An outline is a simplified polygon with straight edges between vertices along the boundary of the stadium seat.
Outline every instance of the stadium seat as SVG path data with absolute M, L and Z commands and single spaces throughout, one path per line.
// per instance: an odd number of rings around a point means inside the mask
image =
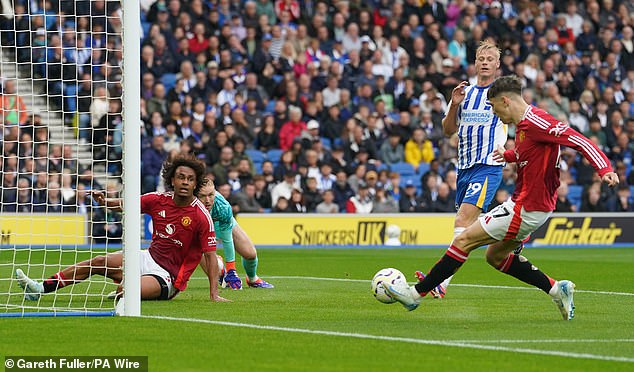
M 149 34 L 149 33 L 152 23 L 142 21 L 141 23 L 142 29 L 142 33 L 143 37 L 147 37 Z
M 332 148 L 332 143 L 330 139 L 326 137 L 321 137 L 321 141 L 324 147 L 325 148 L 329 150 Z
M 276 164 L 279 163 L 281 155 L 283 152 L 283 150 L 279 149 L 270 149 L 272 150 L 268 150 L 266 154 L 267 155 L 267 159 Z
M 416 172 L 420 175 L 423 175 L 430 170 L 430 163 L 421 162 L 419 165 L 418 172 Z
M 176 78 L 176 74 L 171 73 L 167 73 L 163 75 L 162 74 L 161 81 L 165 87 L 166 92 L 172 89 L 175 85 L 177 79 Z
M 402 179 L 408 176 L 414 176 L 416 173 L 413 166 L 409 163 L 403 162 L 398 162 L 400 163 L 395 163 L 390 166 L 390 170 L 393 172 L 400 173 Z
M 256 174 L 262 174 L 262 162 L 256 162 L 254 161 L 253 163 Z
M 581 199 L 583 190 L 583 186 L 579 185 L 570 185 L 568 188 L 568 199 L 570 200 L 571 204 L 576 205 L 578 209 L 580 208 L 581 204 Z
M 249 149 L 245 150 L 246 155 L 250 157 L 251 160 L 255 163 L 262 163 L 265 159 L 266 161 L 267 157 L 266 154 L 256 149 Z

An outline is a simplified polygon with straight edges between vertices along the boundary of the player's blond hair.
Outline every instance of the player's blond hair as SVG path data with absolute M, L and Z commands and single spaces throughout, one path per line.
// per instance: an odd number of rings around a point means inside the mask
M 499 49 L 495 43 L 487 39 L 486 39 L 482 41 L 481 41 L 476 51 L 476 57 L 482 53 L 486 50 L 492 50 L 497 56 L 499 60 L 501 55 L 501 50 Z

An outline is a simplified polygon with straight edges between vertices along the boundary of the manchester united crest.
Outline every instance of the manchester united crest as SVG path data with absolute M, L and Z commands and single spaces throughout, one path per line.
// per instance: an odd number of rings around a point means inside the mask
M 517 137 L 518 141 L 519 142 L 523 142 L 525 139 L 526 134 L 525 131 L 521 130 L 521 132 L 520 130 Z
M 181 220 L 181 224 L 185 227 L 189 226 L 191 224 L 192 220 L 189 216 L 183 216 Z

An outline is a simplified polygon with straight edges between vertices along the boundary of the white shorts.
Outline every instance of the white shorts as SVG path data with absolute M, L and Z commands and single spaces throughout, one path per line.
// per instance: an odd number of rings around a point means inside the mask
M 162 279 L 164 283 L 160 283 L 162 286 L 163 284 L 167 285 L 167 291 L 166 295 L 162 295 L 160 299 L 170 299 L 174 297 L 179 291 L 173 286 L 173 282 L 170 274 L 164 269 L 154 261 L 148 250 L 140 250 L 140 264 L 141 276 L 148 275 L 158 277 Z
M 527 212 L 523 207 L 517 209 L 514 202 L 510 199 L 482 216 L 479 219 L 481 225 L 488 235 L 499 241 L 508 240 L 522 241 L 535 231 L 548 220 L 552 212 L 534 211 Z

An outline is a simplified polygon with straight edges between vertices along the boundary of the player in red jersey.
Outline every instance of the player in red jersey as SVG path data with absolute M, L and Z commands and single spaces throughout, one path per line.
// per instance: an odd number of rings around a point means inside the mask
M 524 256 L 512 253 L 520 242 L 544 223 L 555 208 L 559 182 L 560 144 L 572 148 L 580 152 L 590 162 L 604 182 L 613 188 L 620 182 L 607 158 L 591 141 L 544 111 L 525 102 L 521 94 L 521 81 L 515 76 L 506 76 L 496 80 L 489 90 L 488 97 L 495 114 L 505 123 L 516 125 L 516 148 L 508 151 L 499 146 L 494 155 L 496 161 L 518 163 L 518 177 L 515 191 L 511 199 L 482 216 L 457 237 L 445 254 L 424 278 L 414 286 L 401 288 L 390 286 L 385 289 L 409 310 L 417 308 L 422 298 L 436 286 L 460 268 L 472 250 L 487 244 L 486 259 L 489 264 L 501 271 L 538 288 L 550 295 L 559 308 L 564 321 L 574 318 L 574 305 L 573 301 L 574 283 L 567 280 L 556 281 L 535 267 Z
M 186 288 L 189 279 L 202 257 L 211 269 L 208 275 L 210 287 L 210 300 L 215 301 L 228 301 L 218 295 L 217 279 L 219 272 L 216 254 L 216 239 L 212 221 L 204 206 L 193 194 L 201 187 L 205 170 L 205 164 L 194 157 L 182 155 L 164 164 L 162 176 L 171 191 L 164 193 L 149 193 L 141 196 L 141 211 L 152 216 L 154 231 L 149 249 L 140 251 L 141 279 L 141 299 L 146 300 L 168 300 Z M 16 269 L 16 277 L 20 286 L 25 289 L 25 299 L 38 300 L 41 294 L 55 291 L 65 286 L 80 282 L 95 274 L 106 276 L 119 284 L 123 279 L 122 263 L 124 254 L 120 251 L 84 261 L 68 267 L 40 283 L 28 278 L 20 269 Z M 91 196 L 100 204 L 114 210 L 122 210 L 122 199 L 106 199 L 100 191 L 94 191 Z

